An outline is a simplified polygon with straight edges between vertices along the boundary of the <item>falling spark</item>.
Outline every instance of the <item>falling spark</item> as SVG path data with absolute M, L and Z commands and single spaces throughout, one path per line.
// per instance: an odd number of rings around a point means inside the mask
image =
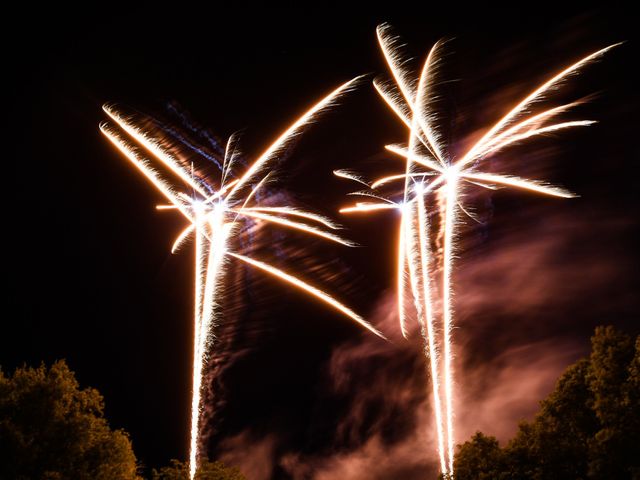
M 177 209 L 190 223 L 178 236 L 172 247 L 172 252 L 177 251 L 189 237 L 194 236 L 195 260 L 195 283 L 193 383 L 189 455 L 189 473 L 192 480 L 196 473 L 199 457 L 198 444 L 201 430 L 202 388 L 203 373 L 207 363 L 207 357 L 219 319 L 220 299 L 225 283 L 225 266 L 230 259 L 236 259 L 263 271 L 305 292 L 347 316 L 376 335 L 385 338 L 382 333 L 353 311 L 325 292 L 278 268 L 234 251 L 234 233 L 238 231 L 240 221 L 271 223 L 346 245 L 354 244 L 323 228 L 338 230 L 339 226 L 326 217 L 287 206 L 271 206 L 251 205 L 257 191 L 266 183 L 271 171 L 259 179 L 258 174 L 265 171 L 277 158 L 277 153 L 309 123 L 330 106 L 343 94 L 351 89 L 358 78 L 344 84 L 322 99 L 291 124 L 238 178 L 225 184 L 237 155 L 234 137 L 228 141 L 219 188 L 207 183 L 185 167 L 184 163 L 161 144 L 160 140 L 153 138 L 112 106 L 103 106 L 104 110 L 115 126 L 106 122 L 100 125 L 101 131 L 130 162 L 169 200 L 170 204 L 157 206 L 160 210 Z M 159 162 L 169 175 L 179 179 L 192 192 L 191 196 L 175 189 L 165 175 L 152 166 L 152 161 Z M 243 187 L 254 185 L 249 192 Z M 128 139 L 121 132 L 127 133 Z
M 529 113 L 530 106 L 544 100 L 547 93 L 558 86 L 568 77 L 620 44 L 614 44 L 589 55 L 559 72 L 535 89 L 499 120 L 472 146 L 458 159 L 449 156 L 452 152 L 442 144 L 434 104 L 437 97 L 434 93 L 435 67 L 440 61 L 441 42 L 437 42 L 430 51 L 418 77 L 414 78 L 401 55 L 399 38 L 392 36 L 388 25 L 380 25 L 377 30 L 378 41 L 395 84 L 375 79 L 374 87 L 385 102 L 409 130 L 408 145 L 387 145 L 386 149 L 405 160 L 405 172 L 386 176 L 371 183 L 371 195 L 387 203 L 360 203 L 340 209 L 342 213 L 366 212 L 396 208 L 400 214 L 397 278 L 399 321 L 402 334 L 407 337 L 407 304 L 405 300 L 405 283 L 411 285 L 415 308 L 425 344 L 425 352 L 429 359 L 434 400 L 433 406 L 441 471 L 446 478 L 454 478 L 453 462 L 455 438 L 453 429 L 454 409 L 454 384 L 452 366 L 452 335 L 454 326 L 453 275 L 455 244 L 459 223 L 458 209 L 473 218 L 461 202 L 462 182 L 493 190 L 502 185 L 560 198 L 571 198 L 575 195 L 564 189 L 520 177 L 478 171 L 484 159 L 519 142 L 568 128 L 589 126 L 595 122 L 588 120 L 549 123 L 557 116 L 584 102 L 584 99 L 552 108 L 537 114 Z M 431 238 L 425 199 L 428 194 L 436 194 L 442 203 L 439 235 L 443 240 L 441 265 L 434 264 L 430 252 Z M 430 281 L 440 271 L 442 310 L 439 335 L 432 318 Z M 397 203 L 383 197 L 378 189 L 400 180 L 404 181 L 402 201 Z M 337 176 L 361 182 L 358 175 L 352 172 L 336 171 Z

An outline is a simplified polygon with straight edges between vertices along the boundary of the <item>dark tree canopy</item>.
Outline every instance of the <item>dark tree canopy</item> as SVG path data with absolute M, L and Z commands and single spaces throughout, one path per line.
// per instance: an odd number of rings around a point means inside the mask
M 460 446 L 455 458 L 456 462 L 456 478 L 460 478 L 464 479 L 471 478 L 478 480 L 497 480 L 496 472 L 502 470 L 502 453 L 500 449 L 498 441 L 493 437 L 488 437 L 478 431 L 471 439 L 471 440 Z
M 455 460 L 456 480 L 496 479 L 501 480 L 569 480 L 586 479 L 619 480 L 640 478 L 640 336 L 634 343 L 631 337 L 617 331 L 612 327 L 598 327 L 592 338 L 592 353 L 568 368 L 560 378 L 555 389 L 541 404 L 540 410 L 532 422 L 522 422 L 517 434 L 504 448 L 500 448 L 495 438 L 486 436 L 479 432 L 459 447 Z
M 6 376 L 0 369 L 0 478 L 18 480 L 36 479 L 49 480 L 73 479 L 78 480 L 138 480 L 137 467 L 130 439 L 123 430 L 111 430 L 104 416 L 104 404 L 102 396 L 92 388 L 80 389 L 77 380 L 64 361 L 58 361 L 48 368 L 43 365 L 38 368 L 19 367 L 12 376 Z
M 237 468 L 227 467 L 220 462 L 211 462 L 203 461 L 197 471 L 195 477 L 196 480 L 246 480 L 245 478 Z M 153 470 L 152 480 L 189 480 L 189 475 L 188 464 L 180 462 L 176 460 L 172 460 L 171 465 L 167 467 L 163 467 L 160 471 Z

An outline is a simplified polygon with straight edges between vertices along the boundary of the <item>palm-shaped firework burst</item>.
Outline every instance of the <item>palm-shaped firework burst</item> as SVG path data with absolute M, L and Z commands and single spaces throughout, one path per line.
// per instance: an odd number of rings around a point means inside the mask
M 312 107 L 292 124 L 236 179 L 229 181 L 230 173 L 238 164 L 232 137 L 228 143 L 220 180 L 215 186 L 203 176 L 198 175 L 182 160 L 113 107 L 105 106 L 104 111 L 118 127 L 104 122 L 100 128 L 107 137 L 171 203 L 157 208 L 177 209 L 190 223 L 178 237 L 172 250 L 174 251 L 190 236 L 194 237 L 195 253 L 195 294 L 193 384 L 190 448 L 190 477 L 194 477 L 197 466 L 203 370 L 206 365 L 208 352 L 215 328 L 218 323 L 220 294 L 225 282 L 225 264 L 232 258 L 250 265 L 295 286 L 338 310 L 382 338 L 381 333 L 353 311 L 323 291 L 263 261 L 239 253 L 235 240 L 240 229 L 248 222 L 267 222 L 293 229 L 346 245 L 352 245 L 332 231 L 339 227 L 328 218 L 288 206 L 263 206 L 256 202 L 256 192 L 262 188 L 272 172 L 269 168 L 285 145 L 322 111 L 353 86 L 355 79 L 342 85 Z M 191 194 L 173 187 L 170 177 L 178 180 Z M 157 163 L 167 171 L 162 173 L 154 168 L 153 163 Z M 123 131 L 130 139 L 125 138 Z
M 558 73 L 534 90 L 497 122 L 460 158 L 453 158 L 451 151 L 443 142 L 435 106 L 437 99 L 434 89 L 438 82 L 438 65 L 441 61 L 443 42 L 437 42 L 430 51 L 419 76 L 413 78 L 400 54 L 398 39 L 390 34 L 388 25 L 381 25 L 377 31 L 380 46 L 395 83 L 374 80 L 374 87 L 409 130 L 407 145 L 387 145 L 387 149 L 406 160 L 405 172 L 381 178 L 370 184 L 348 171 L 335 171 L 336 175 L 363 183 L 370 188 L 354 194 L 377 198 L 379 202 L 361 202 L 340 211 L 345 212 L 363 212 L 384 209 L 398 209 L 401 213 L 398 255 L 398 304 L 400 324 L 403 335 L 407 336 L 407 319 L 406 290 L 410 290 L 425 343 L 425 350 L 429 359 L 433 393 L 433 404 L 441 472 L 446 476 L 453 477 L 453 385 L 451 339 L 453 323 L 452 270 L 459 211 L 467 212 L 461 204 L 463 183 L 494 189 L 500 186 L 508 186 L 557 197 L 570 198 L 572 194 L 566 190 L 527 179 L 481 171 L 485 159 L 509 146 L 530 138 L 572 127 L 592 125 L 593 121 L 585 120 L 552 123 L 556 117 L 582 102 L 569 103 L 533 114 L 530 108 L 568 77 L 618 44 L 610 46 L 587 56 Z M 429 233 L 429 221 L 425 198 L 430 193 L 437 195 L 441 206 L 440 234 L 443 241 L 441 266 L 434 261 Z M 395 201 L 382 195 L 379 188 L 393 181 L 404 181 L 402 200 Z M 437 323 L 433 308 L 434 296 L 432 283 L 437 272 L 441 272 L 442 312 Z

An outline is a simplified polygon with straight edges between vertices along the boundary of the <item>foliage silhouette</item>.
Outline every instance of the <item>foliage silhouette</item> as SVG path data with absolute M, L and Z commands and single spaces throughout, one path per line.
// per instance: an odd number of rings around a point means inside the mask
M 78 480 L 138 480 L 136 460 L 129 437 L 123 430 L 111 430 L 104 416 L 104 402 L 102 396 L 93 388 L 80 389 L 77 380 L 64 361 L 58 361 L 48 368 L 43 365 L 37 368 L 24 367 L 16 369 L 13 375 L 7 377 L 0 369 L 0 478 L 18 480 L 34 479 L 51 480 L 73 479 Z
M 590 355 L 569 367 L 560 378 L 555 389 L 541 404 L 540 410 L 533 421 L 520 423 L 518 434 L 502 449 L 496 439 L 478 432 L 470 440 L 459 446 L 455 461 L 456 480 L 496 479 L 501 480 L 567 480 L 586 479 L 619 480 L 640 478 L 640 336 L 634 343 L 631 337 L 610 327 L 597 327 L 591 340 L 592 350 Z

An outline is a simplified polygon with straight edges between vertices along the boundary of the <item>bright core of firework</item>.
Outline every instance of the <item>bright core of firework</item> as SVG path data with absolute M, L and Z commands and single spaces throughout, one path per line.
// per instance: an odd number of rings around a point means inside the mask
M 169 205 L 159 205 L 158 209 L 176 209 L 188 220 L 188 225 L 178 236 L 171 251 L 176 251 L 189 237 L 193 237 L 195 249 L 195 291 L 193 385 L 190 443 L 190 478 L 194 478 L 199 457 L 198 446 L 200 428 L 201 396 L 203 371 L 207 361 L 207 355 L 220 315 L 220 296 L 225 284 L 225 266 L 230 259 L 241 261 L 294 286 L 334 308 L 377 335 L 384 338 L 381 333 L 352 310 L 328 294 L 296 277 L 260 260 L 235 252 L 234 234 L 238 232 L 243 221 L 271 223 L 346 245 L 353 245 L 334 232 L 338 227 L 328 218 L 288 206 L 275 207 L 256 204 L 256 192 L 263 187 L 272 171 L 268 168 L 277 158 L 277 153 L 313 119 L 353 86 L 355 79 L 342 85 L 313 106 L 288 127 L 236 180 L 226 181 L 237 162 L 233 136 L 228 143 L 218 189 L 196 175 L 157 140 L 151 137 L 113 107 L 105 105 L 104 110 L 111 120 L 100 125 L 101 131 L 117 148 L 169 201 Z M 191 194 L 175 189 L 167 176 L 176 176 Z M 152 162 L 160 165 L 166 172 L 157 171 Z
M 352 172 L 341 170 L 333 172 L 338 176 L 366 185 L 369 189 L 353 193 L 378 200 L 363 202 L 341 209 L 343 213 L 396 209 L 400 212 L 397 258 L 398 313 L 402 334 L 407 337 L 407 317 L 406 290 L 410 290 L 416 314 L 425 343 L 425 353 L 429 360 L 440 470 L 448 478 L 453 478 L 454 457 L 452 344 L 453 314 L 453 289 L 452 274 L 460 212 L 470 215 L 461 203 L 463 184 L 470 184 L 490 189 L 507 186 L 556 197 L 569 198 L 575 196 L 566 190 L 540 182 L 508 175 L 489 173 L 480 170 L 484 160 L 510 146 L 530 138 L 573 127 L 590 125 L 595 122 L 588 120 L 553 122 L 556 117 L 582 102 L 578 101 L 531 114 L 530 109 L 569 76 L 619 44 L 609 46 L 585 57 L 554 75 L 534 90 L 499 120 L 460 158 L 453 158 L 444 142 L 435 106 L 437 99 L 433 89 L 439 81 L 439 66 L 442 56 L 443 41 L 437 42 L 429 52 L 420 74 L 415 78 L 406 67 L 407 62 L 401 57 L 399 39 L 391 35 L 389 27 L 384 24 L 377 29 L 378 41 L 394 82 L 374 81 L 374 86 L 383 99 L 409 130 L 407 145 L 386 145 L 387 150 L 405 160 L 405 172 L 380 178 L 370 184 Z M 431 240 L 426 197 L 435 193 L 441 206 L 438 237 L 443 239 L 441 265 L 436 265 L 431 249 Z M 404 182 L 402 201 L 393 201 L 380 193 L 380 187 L 400 180 Z M 433 309 L 434 289 L 431 282 L 440 274 L 442 312 L 437 325 Z

